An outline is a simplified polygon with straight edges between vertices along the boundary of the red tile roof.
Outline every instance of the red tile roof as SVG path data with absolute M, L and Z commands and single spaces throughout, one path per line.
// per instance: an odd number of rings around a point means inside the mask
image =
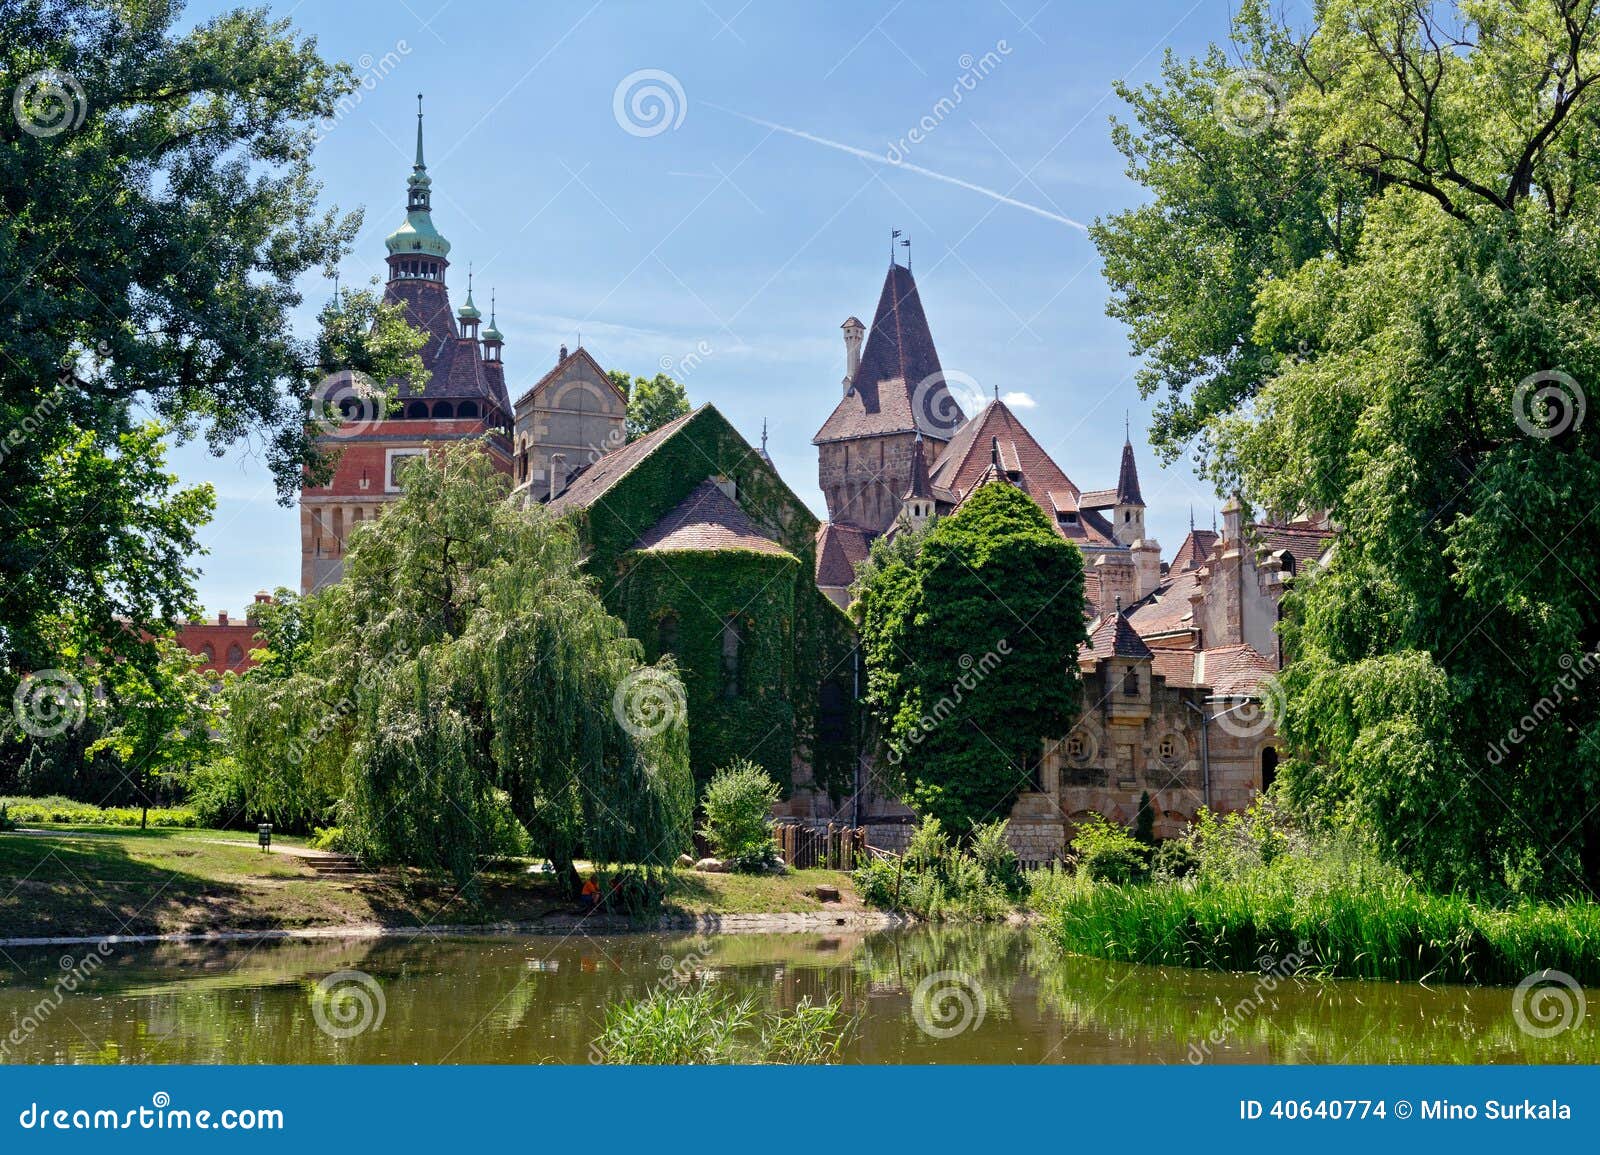
M 1152 651 L 1154 672 L 1164 678 L 1168 686 L 1176 688 L 1194 688 L 1197 684 L 1195 678 L 1195 668 L 1196 651 L 1187 649 L 1175 650 L 1156 649 Z
M 816 580 L 819 587 L 844 588 L 854 584 L 856 568 L 868 557 L 871 537 L 866 529 L 842 523 L 824 523 L 817 533 Z
M 960 429 L 938 457 L 930 478 L 935 488 L 955 491 L 965 497 L 982 479 L 991 466 L 994 443 L 998 441 L 1002 466 L 1015 477 L 1009 478 L 1033 498 L 1063 537 L 1091 547 L 1116 545 L 1110 526 L 1098 513 L 1081 509 L 1080 491 L 1003 402 L 995 399 Z M 1071 499 L 1080 503 L 1079 517 L 1073 523 L 1063 523 L 1056 512 Z
M 1236 644 L 1199 651 L 1195 672 L 1198 683 L 1211 687 L 1215 695 L 1233 697 L 1254 696 L 1262 680 L 1276 673 L 1274 663 L 1247 644 Z
M 1246 534 L 1257 546 L 1264 547 L 1271 552 L 1286 550 L 1300 563 L 1317 560 L 1325 553 L 1334 536 L 1334 530 L 1321 528 L 1305 521 L 1283 524 L 1256 523 L 1246 527 Z
M 632 548 L 644 552 L 670 552 L 732 550 L 750 551 L 781 556 L 792 556 L 778 544 L 760 532 L 734 500 L 727 496 L 714 480 L 708 479 L 694 488 L 683 501 L 643 534 Z
M 1169 568 L 1174 572 L 1195 569 L 1205 565 L 1219 536 L 1215 531 L 1191 529 L 1176 553 Z
M 1084 491 L 1080 494 L 1079 501 L 1081 507 L 1095 509 L 1105 509 L 1113 507 L 1117 502 L 1117 492 L 1115 488 L 1098 490 Z
M 385 302 L 404 304 L 406 321 L 427 333 L 427 341 L 419 353 L 431 375 L 423 391 L 415 391 L 403 380 L 399 383 L 398 398 L 402 401 L 419 397 L 428 401 L 472 399 L 497 408 L 508 417 L 512 411 L 501 374 L 485 374 L 478 341 L 461 337 L 444 283 L 417 278 L 389 282 L 385 291 Z
M 1153 653 L 1129 623 L 1125 614 L 1115 613 L 1103 615 L 1093 624 L 1089 634 L 1089 654 L 1097 661 L 1112 657 L 1151 658 Z
M 1197 589 L 1198 577 L 1194 570 L 1169 571 L 1169 576 L 1152 593 L 1133 607 L 1128 613 L 1129 621 L 1141 636 L 1147 637 L 1193 628 L 1190 595 Z
M 861 436 L 887 435 L 922 429 L 925 435 L 945 441 L 965 417 L 943 382 L 942 370 L 910 269 L 891 263 L 855 378 L 850 389 L 812 440 L 817 443 Z M 925 410 L 920 415 L 913 412 L 913 398 L 924 381 L 930 384 L 916 400 Z

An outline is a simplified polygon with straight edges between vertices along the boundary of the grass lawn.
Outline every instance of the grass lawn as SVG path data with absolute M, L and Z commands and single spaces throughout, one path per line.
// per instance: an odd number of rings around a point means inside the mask
M 532 921 L 571 909 L 555 891 L 551 877 L 510 870 L 487 871 L 480 877 L 481 901 L 469 904 L 451 884 L 399 869 L 348 877 L 320 877 L 305 860 L 281 853 L 261 854 L 251 833 L 190 829 L 135 829 L 62 825 L 42 834 L 0 833 L 0 938 L 279 929 L 373 925 L 400 926 Z M 679 871 L 666 907 L 669 913 L 761 913 L 860 908 L 846 874 L 810 870 L 783 876 L 706 875 Z M 824 906 L 814 895 L 818 883 L 840 887 L 842 902 Z M 275 846 L 300 844 L 302 840 L 274 837 Z

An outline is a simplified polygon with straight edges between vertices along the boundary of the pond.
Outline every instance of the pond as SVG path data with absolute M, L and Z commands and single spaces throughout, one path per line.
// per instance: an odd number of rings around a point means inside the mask
M 860 1023 L 846 1060 L 859 1063 L 1600 1063 L 1600 1036 L 1591 1017 L 1545 1038 L 1520 1028 L 1511 990 L 1291 979 L 1274 974 L 1228 975 L 1113 964 L 1064 954 L 1027 928 L 968 926 L 863 934 L 322 939 L 257 942 L 29 949 L 0 951 L 0 1063 L 587 1063 L 607 1005 L 684 981 L 713 983 L 778 1009 L 836 996 Z

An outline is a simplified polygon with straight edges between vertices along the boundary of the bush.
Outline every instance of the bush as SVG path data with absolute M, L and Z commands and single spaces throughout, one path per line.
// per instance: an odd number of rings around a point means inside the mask
M 686 1065 L 746 1063 L 816 1064 L 834 1062 L 855 1032 L 855 1020 L 843 1018 L 839 1000 L 816 1005 L 803 998 L 792 1014 L 757 1012 L 754 997 L 739 999 L 702 987 L 691 990 L 661 990 L 646 998 L 609 1006 L 601 1034 L 592 1047 L 591 1057 L 608 1064 Z
M 308 842 L 313 849 L 329 851 L 339 853 L 349 853 L 349 844 L 343 827 L 335 826 L 331 827 L 316 827 Z
M 40 798 L 10 798 L 0 799 L 13 823 L 41 823 L 137 827 L 141 825 L 142 809 L 130 807 L 100 807 L 57 796 Z M 149 827 L 174 828 L 199 828 L 202 824 L 194 811 L 187 808 L 150 808 L 147 815 Z
M 902 859 L 875 859 L 856 871 L 854 877 L 858 892 L 869 905 L 895 910 L 934 920 L 959 919 L 995 920 L 1007 917 L 1024 886 L 1017 860 L 1005 840 L 1006 822 L 1000 821 L 976 828 L 968 848 L 953 846 L 937 818 L 928 817 L 914 830 Z
M 1079 873 L 1092 881 L 1123 885 L 1144 880 L 1148 876 L 1150 848 L 1139 841 L 1124 827 L 1107 819 L 1102 815 L 1095 814 L 1077 830 L 1070 844 L 1075 856 Z
M 248 811 L 248 796 L 243 773 L 232 757 L 218 757 L 196 768 L 190 778 L 188 789 L 188 803 L 194 810 L 201 825 L 213 829 L 248 829 L 254 825 L 253 817 Z
M 1162 841 L 1157 848 L 1152 865 L 1152 877 L 1157 881 L 1175 881 L 1190 877 L 1198 871 L 1200 864 L 1199 855 L 1187 838 L 1175 838 Z
M 734 870 L 755 871 L 765 868 L 777 849 L 772 831 L 771 810 L 781 796 L 780 789 L 762 767 L 742 759 L 716 772 L 706 789 L 703 800 L 705 824 L 701 831 L 717 855 Z

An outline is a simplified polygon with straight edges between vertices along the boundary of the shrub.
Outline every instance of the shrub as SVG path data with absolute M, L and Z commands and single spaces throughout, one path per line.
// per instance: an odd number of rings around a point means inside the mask
M 1157 848 L 1152 865 L 1152 877 L 1157 881 L 1173 881 L 1188 878 L 1198 871 L 1200 862 L 1199 856 L 1187 838 L 1175 838 L 1162 841 Z
M 1095 814 L 1077 830 L 1070 845 L 1075 855 L 1079 872 L 1092 881 L 1122 885 L 1141 881 L 1149 875 L 1149 848 L 1139 841 L 1124 827 L 1107 819 L 1102 815 Z
M 316 827 L 308 842 L 311 848 L 340 853 L 349 853 L 350 846 L 343 827 L 334 826 L 330 827 Z
M 776 845 L 772 832 L 771 811 L 781 796 L 780 789 L 763 768 L 750 761 L 742 759 L 716 772 L 706 788 L 703 800 L 705 824 L 701 832 L 718 856 L 735 870 L 752 871 L 763 869 L 772 858 Z
M 6 832 L 14 830 L 16 825 L 9 815 L 7 803 L 0 803 L 0 832 Z
M 958 919 L 998 920 L 1014 910 L 1014 897 L 1021 892 L 1023 883 L 1017 861 L 1005 841 L 1006 822 L 1000 821 L 976 829 L 968 848 L 953 846 L 937 818 L 928 817 L 914 830 L 902 859 L 874 859 L 854 873 L 858 892 L 869 905 L 900 911 L 933 920 Z
M 253 815 L 249 814 L 247 790 L 243 772 L 232 757 L 218 757 L 198 766 L 190 777 L 188 785 L 188 803 L 194 810 L 201 825 L 212 829 L 247 828 L 253 824 Z
M 57 796 L 40 798 L 8 798 L 0 800 L 7 808 L 12 823 L 41 823 L 137 827 L 141 825 L 142 809 L 130 807 L 100 807 Z M 173 828 L 198 828 L 201 824 L 193 809 L 181 808 L 151 808 L 148 812 L 148 825 L 152 827 Z
M 1007 820 L 999 820 L 975 827 L 970 842 L 970 854 L 988 880 L 1002 887 L 1008 894 L 1017 895 L 1024 890 L 1024 881 L 1019 859 L 1007 840 Z

